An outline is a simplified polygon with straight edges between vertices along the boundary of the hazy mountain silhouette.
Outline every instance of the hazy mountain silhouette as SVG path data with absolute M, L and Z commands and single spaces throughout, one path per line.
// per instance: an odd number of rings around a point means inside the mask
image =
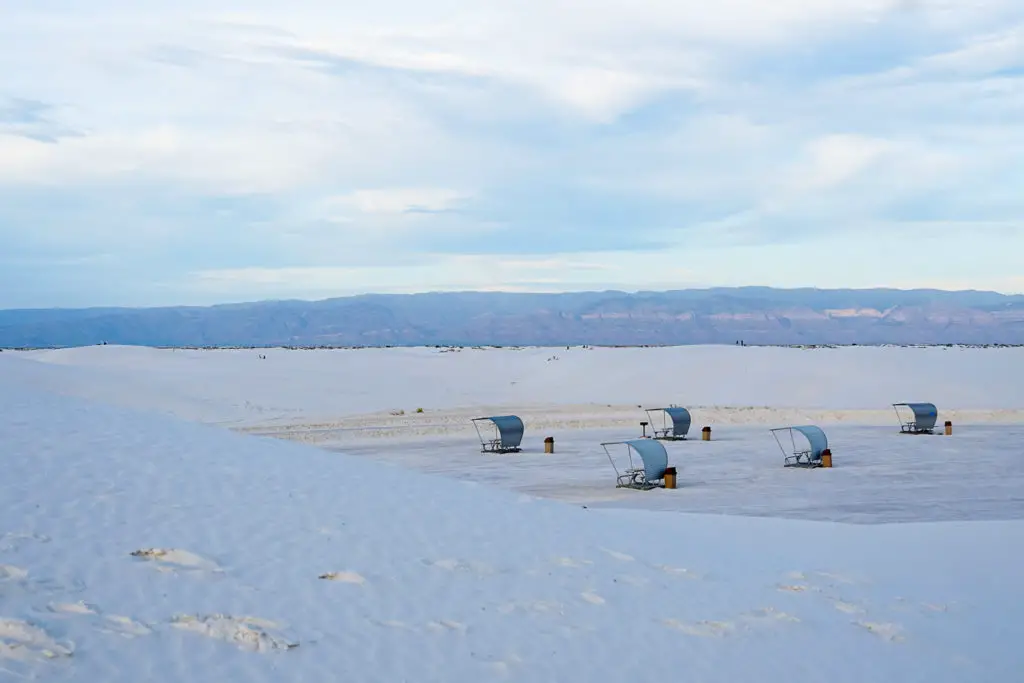
M 108 343 L 157 346 L 390 345 L 615 345 L 729 343 L 744 340 L 747 344 L 1024 343 L 1024 297 L 977 291 L 773 289 L 764 286 L 632 293 L 613 291 L 557 294 L 533 294 L 468 292 L 403 295 L 365 295 L 316 301 L 275 301 L 196 307 L 0 310 L 0 347 L 56 347 Z

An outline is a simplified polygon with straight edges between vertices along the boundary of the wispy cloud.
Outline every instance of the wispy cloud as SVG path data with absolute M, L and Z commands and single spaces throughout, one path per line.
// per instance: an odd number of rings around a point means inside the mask
M 412 212 L 439 212 L 454 208 L 465 196 L 457 191 L 440 188 L 390 188 L 386 189 L 368 189 L 356 190 L 344 195 L 327 198 L 324 203 L 328 210 L 350 211 L 354 214 L 404 214 Z
M 4 8 L 0 42 L 0 305 L 200 302 L 269 296 L 323 296 L 375 289 L 644 287 L 707 284 L 837 285 L 976 283 L 976 287 L 1019 288 L 1019 267 L 1008 254 L 1024 252 L 1024 128 L 1024 6 L 1015 0 L 958 3 L 947 0 L 723 0 L 715 3 L 644 0 L 486 2 L 385 0 L 358 7 L 317 0 L 210 3 L 99 1 L 86 6 L 27 3 Z
M 10 97 L 5 100 L 0 96 L 0 135 L 19 137 L 39 143 L 55 143 L 62 139 L 78 136 L 79 132 L 61 124 L 56 121 L 57 111 L 55 106 L 42 101 Z

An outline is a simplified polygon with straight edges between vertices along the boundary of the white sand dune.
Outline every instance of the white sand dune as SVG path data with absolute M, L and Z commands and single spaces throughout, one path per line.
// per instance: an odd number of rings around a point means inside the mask
M 850 411 L 879 420 L 894 401 L 933 401 L 942 409 L 992 414 L 996 420 L 1024 420 L 1024 348 L 945 348 L 857 347 L 808 349 L 713 346 L 654 348 L 468 349 L 454 353 L 432 348 L 336 350 L 161 350 L 131 347 L 98 346 L 85 348 L 4 353 L 8 360 L 25 359 L 35 361 L 25 377 L 41 388 L 130 407 L 153 409 L 200 421 L 244 426 L 302 422 L 311 423 L 392 411 L 478 410 L 484 407 L 617 406 L 674 404 L 742 410 L 757 408 L 827 411 L 840 417 Z
M 263 362 L 254 353 L 105 348 L 0 354 L 0 440 L 4 464 L 0 500 L 0 680 L 108 681 L 347 680 L 370 681 L 822 681 L 1016 681 L 1024 667 L 1020 624 L 1024 622 L 1024 586 L 1019 579 L 1024 528 L 1021 463 L 1024 357 L 1015 349 L 824 349 L 491 350 L 441 354 L 432 349 L 319 352 L 269 350 Z M 714 424 L 715 440 L 669 444 L 671 459 L 682 468 L 680 490 L 616 491 L 599 440 L 637 433 L 636 405 L 668 402 L 693 406 L 696 420 Z M 765 426 L 796 417 L 826 422 L 838 465 L 833 470 L 787 471 Z M 465 418 L 488 408 L 518 408 L 528 425 L 526 449 L 520 456 L 482 456 Z M 901 437 L 886 409 L 893 400 L 935 400 L 942 416 L 957 415 L 955 436 Z M 557 439 L 555 455 L 540 453 L 540 439 L 550 433 Z M 283 438 L 260 438 L 197 422 L 213 423 Z
M 863 523 L 1024 518 L 1024 506 L 1017 492 L 1024 483 L 1024 471 L 1006 464 L 1008 444 L 1017 443 L 1024 416 L 1024 349 L 862 347 L 805 349 L 714 346 L 642 349 L 505 349 L 217 350 L 166 350 L 104 346 L 10 354 L 11 368 L 29 385 L 126 406 L 159 412 L 389 462 L 399 466 L 568 502 L 665 510 L 805 518 Z M 685 404 L 694 416 L 693 438 L 705 424 L 713 428 L 713 443 L 669 445 L 672 463 L 681 469 L 687 496 L 642 495 L 609 487 L 612 470 L 598 443 L 640 434 L 642 406 Z M 793 489 L 790 474 L 779 469 L 781 455 L 766 428 L 809 423 L 825 426 L 839 467 L 820 485 Z M 527 428 L 523 457 L 495 461 L 481 458 L 471 417 L 510 413 L 522 416 Z M 889 404 L 902 400 L 932 400 L 940 406 L 940 419 L 955 422 L 955 438 L 949 442 L 894 436 L 897 418 Z M 557 454 L 537 460 L 544 436 L 557 438 Z

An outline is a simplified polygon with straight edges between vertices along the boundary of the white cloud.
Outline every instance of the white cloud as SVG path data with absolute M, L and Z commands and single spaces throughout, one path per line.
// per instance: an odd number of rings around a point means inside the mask
M 556 258 L 545 257 L 478 255 L 426 255 L 416 262 L 390 266 L 261 268 L 216 269 L 192 273 L 188 285 L 196 292 L 217 297 L 243 296 L 247 292 L 260 291 L 291 292 L 298 296 L 327 296 L 357 291 L 412 292 L 428 289 L 440 291 L 518 289 L 522 291 L 547 291 L 567 288 L 586 289 L 606 286 L 610 283 L 628 283 L 638 267 L 658 270 L 667 276 L 666 282 L 685 282 L 689 273 L 674 254 L 644 253 L 609 254 L 575 253 Z
M 801 207 L 821 207 L 820 217 L 826 220 L 831 212 L 838 218 L 871 211 L 888 202 L 900 201 L 923 191 L 939 189 L 962 180 L 963 165 L 956 155 L 936 149 L 917 140 L 886 139 L 859 135 L 840 134 L 824 136 L 809 141 L 795 161 L 780 172 L 777 180 L 767 183 L 761 206 L 763 210 L 775 213 L 797 210 Z
M 330 158 L 330 148 L 325 148 L 323 141 L 308 135 L 284 135 L 252 146 L 251 140 L 259 137 L 258 131 L 238 130 L 216 134 L 170 126 L 161 126 L 132 132 L 102 133 L 64 140 L 58 145 L 16 136 L 0 136 L 0 182 L 11 184 L 54 185 L 105 182 L 135 182 L 142 178 L 180 183 L 198 190 L 212 190 L 229 193 L 274 192 L 312 181 Z
M 829 135 L 813 141 L 809 144 L 807 150 L 809 158 L 806 166 L 798 171 L 794 181 L 802 189 L 818 189 L 834 187 L 861 173 L 893 147 L 888 141 L 852 135 Z
M 1024 286 L 1015 254 L 1024 247 L 1024 235 L 1011 224 L 900 224 L 861 223 L 856 231 L 834 232 L 824 227 L 811 243 L 719 246 L 696 241 L 678 247 L 638 252 L 568 252 L 558 256 L 425 254 L 415 261 L 393 265 L 345 267 L 249 268 L 208 270 L 192 273 L 182 289 L 205 301 L 245 298 L 253 294 L 318 298 L 370 291 L 393 292 L 483 290 L 546 291 L 734 286 L 755 282 L 787 287 L 920 287 L 989 289 L 1019 293 Z M 645 277 L 638 283 L 637 272 Z
M 452 208 L 461 200 L 466 198 L 465 194 L 456 190 L 441 188 L 389 188 L 385 189 L 364 189 L 356 190 L 345 195 L 327 198 L 323 203 L 326 210 L 345 210 L 368 214 L 400 214 L 412 211 L 441 211 Z
M 1005 30 L 968 39 L 966 45 L 953 51 L 927 57 L 919 61 L 916 65 L 917 72 L 926 74 L 945 73 L 960 76 L 984 75 L 998 70 L 1010 68 L 1024 68 L 1024 24 Z
M 1021 215 L 1024 147 L 1018 116 L 1024 101 L 1022 35 L 1024 8 L 1015 0 L 967 4 L 943 0 L 665 0 L 463 1 L 382 0 L 362 5 L 324 0 L 130 3 L 125 0 L 100 0 L 88 6 L 23 3 L 5 8 L 0 30 L 0 113 L 7 97 L 53 105 L 38 122 L 0 121 L 0 191 L 14 197 L 66 192 L 126 197 L 126 205 L 98 199 L 69 221 L 43 201 L 37 209 L 0 210 L 0 233 L 33 230 L 32 248 L 93 241 L 106 253 L 119 243 L 186 246 L 210 239 L 224 249 L 186 267 L 207 287 L 281 289 L 303 281 L 311 287 L 383 287 L 400 280 L 421 288 L 444 282 L 483 287 L 640 280 L 666 282 L 704 277 L 678 265 L 681 254 L 634 261 L 576 252 L 581 241 L 601 250 L 614 232 L 723 249 L 778 240 L 810 224 L 834 231 L 857 230 L 921 211 L 971 224 Z M 264 195 L 274 208 L 255 210 L 213 241 L 208 224 L 145 203 L 146 187 L 200 204 L 209 197 Z M 525 243 L 543 255 L 518 257 L 513 267 L 483 255 L 459 262 L 452 253 L 473 233 L 494 237 L 466 248 L 505 251 Z M 757 275 L 724 252 L 704 256 L 721 264 L 719 278 Z M 271 245 L 247 267 L 229 245 L 250 238 Z M 427 252 L 443 266 L 408 269 Z M 574 224 L 572 239 L 555 240 L 563 221 Z M 403 265 L 378 269 L 381 253 Z M 365 260 L 365 269 L 337 268 Z

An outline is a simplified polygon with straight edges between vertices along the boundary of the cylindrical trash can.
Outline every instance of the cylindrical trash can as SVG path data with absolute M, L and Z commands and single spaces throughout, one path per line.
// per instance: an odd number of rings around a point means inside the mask
M 554 441 L 553 437 L 546 437 L 544 441 L 544 451 L 546 454 L 550 454 L 554 453 Z
M 664 477 L 664 487 L 667 489 L 675 489 L 677 481 L 677 472 L 675 467 L 669 467 L 665 470 Z
M 711 441 L 711 430 L 710 426 L 705 426 L 702 430 L 702 441 Z

